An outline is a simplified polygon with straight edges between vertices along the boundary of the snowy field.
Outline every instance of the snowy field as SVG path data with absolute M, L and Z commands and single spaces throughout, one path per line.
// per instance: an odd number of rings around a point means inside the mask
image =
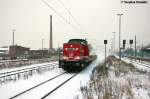
M 0 99 L 7 99 L 27 89 L 29 89 L 29 88 L 34 86 L 46 80 L 59 74 L 60 73 L 65 72 L 60 69 L 56 69 L 54 70 L 45 72 L 44 74 L 39 75 L 35 75 L 25 80 L 22 80 L 24 79 L 15 82 L 5 83 L 7 84 L 3 84 L 0 86 L 0 90 L 1 96 L 0 94 Z M 37 94 L 39 94 L 38 92 Z
M 81 99 L 121 99 L 150 99 L 150 74 L 149 70 L 150 68 L 147 68 L 140 65 L 135 64 L 131 64 L 130 60 L 125 59 L 126 62 L 120 62 L 120 60 L 115 58 L 116 57 L 108 57 L 106 63 L 106 68 L 104 69 L 105 64 L 99 64 L 94 70 L 92 74 L 88 84 L 86 86 L 82 86 L 81 91 L 80 98 L 77 99 Z M 104 71 L 105 69 L 105 73 Z
M 89 96 L 94 98 L 95 99 L 104 95 L 103 91 L 102 93 L 103 88 L 110 94 L 105 95 L 110 97 L 105 99 L 150 99 L 150 68 L 144 67 L 140 65 L 132 63 L 129 59 L 122 59 L 128 63 L 126 64 L 131 64 L 131 63 L 136 67 L 133 69 L 128 67 L 128 65 L 126 69 L 126 65 L 122 65 L 121 68 L 117 68 L 117 62 L 113 62 L 110 66 L 106 65 L 110 67 L 108 73 L 109 76 L 105 78 L 106 77 L 99 78 L 98 76 L 99 74 L 95 76 L 93 76 L 95 80 L 98 82 L 93 84 L 91 80 L 93 74 L 92 71 L 98 64 L 102 64 L 103 58 L 104 60 L 104 56 L 103 54 L 99 54 L 97 59 L 83 71 L 57 90 L 46 98 L 47 99 L 86 99 L 88 95 Z M 0 85 L 0 90 L 1 96 L 0 94 L 0 99 L 7 99 L 17 94 L 34 86 L 46 80 L 64 72 L 65 71 L 60 68 L 55 68 L 57 69 L 52 69 L 41 74 L 37 74 L 32 76 L 27 79 L 21 79 L 15 82 L 11 82 L 4 84 Z M 32 91 L 28 93 L 26 93 L 17 99 L 39 99 L 45 94 L 58 84 L 62 82 L 65 77 L 68 77 L 68 75 L 59 78 L 54 81 L 58 83 L 56 83 L 50 82 L 52 83 L 48 83 L 41 89 L 42 88 L 33 89 L 35 90 L 32 94 Z M 3 72 L 15 70 L 20 68 L 12 68 L 14 69 L 11 69 L 0 71 Z M 40 64 L 38 65 L 51 64 L 49 63 L 42 63 L 44 64 Z M 107 87 L 99 87 L 100 86 L 106 86 L 107 84 Z M 96 87 L 89 87 L 93 85 Z M 31 65 L 31 67 L 33 66 L 34 67 L 36 65 Z M 57 61 L 53 63 L 57 64 Z M 21 68 L 25 68 L 26 67 L 21 67 Z M 110 91 L 111 89 L 112 93 Z M 102 99 L 104 98 L 99 98 Z
M 38 84 L 63 72 L 65 72 L 62 69 L 58 68 L 56 69 L 52 69 L 54 70 L 47 71 L 44 73 L 40 75 L 35 75 L 25 80 L 22 79 L 15 82 L 12 82 L 0 85 L 0 90 L 1 96 L 0 94 L 0 99 L 7 99 L 25 90 Z M 63 86 L 58 89 L 58 90 L 48 97 L 46 98 L 51 99 L 73 99 L 77 97 L 80 92 L 80 89 L 81 85 L 85 85 L 89 81 L 92 69 L 93 68 L 104 58 L 99 55 L 98 56 L 97 60 L 96 60 L 89 66 L 79 74 L 72 79 Z M 37 89 L 33 96 L 31 95 L 28 97 L 23 97 L 20 99 L 34 99 L 32 98 L 40 99 L 40 97 L 36 97 L 44 93 L 42 93 L 42 92 L 50 90 L 50 87 L 48 87 L 44 89 L 46 90 L 39 90 Z M 1 71 L 2 72 L 10 71 L 10 68 L 9 70 Z M 61 80 L 62 79 L 58 79 L 58 84 Z M 15 69 L 11 69 L 11 70 L 15 70 L 19 68 L 13 68 Z M 53 86 L 53 84 L 49 84 L 49 86 Z M 45 63 L 43 64 L 47 64 L 49 63 Z
M 81 94 L 80 89 L 80 87 L 86 85 L 90 79 L 90 75 L 92 74 L 92 69 L 96 66 L 102 61 L 104 57 L 100 55 L 98 55 L 97 59 L 89 66 L 79 74 L 70 81 L 60 88 L 58 90 L 48 97 L 45 99 L 76 99 L 80 96 L 78 95 Z
M 54 62 L 49 62 L 45 63 L 35 64 L 25 66 L 13 68 L 7 68 L 0 70 L 0 73 L 2 73 L 14 71 L 18 70 L 23 69 L 29 68 L 36 67 L 44 65 L 57 64 L 58 64 L 58 61 Z
M 134 64 L 136 67 L 136 68 L 140 69 L 138 70 L 146 71 L 150 72 L 150 62 L 145 62 L 143 61 L 141 62 L 129 59 L 130 58 L 124 58 L 122 59 L 128 63 Z M 139 65 L 142 64 L 147 64 L 145 65 L 149 66 L 149 68 L 145 66 Z M 137 64 L 138 63 L 140 64 Z

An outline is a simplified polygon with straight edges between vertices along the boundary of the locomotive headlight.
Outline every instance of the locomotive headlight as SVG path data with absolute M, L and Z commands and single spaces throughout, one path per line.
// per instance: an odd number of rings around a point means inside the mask
M 76 51 L 80 49 L 78 48 L 75 49 Z
M 69 58 L 67 56 L 63 56 L 63 60 L 64 58 L 65 60 Z
M 67 51 L 67 48 L 64 49 Z
M 80 56 L 76 56 L 75 59 L 79 60 L 80 58 Z

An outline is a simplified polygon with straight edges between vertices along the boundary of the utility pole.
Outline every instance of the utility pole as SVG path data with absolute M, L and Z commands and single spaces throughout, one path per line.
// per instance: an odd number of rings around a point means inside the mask
M 106 48 L 107 40 L 104 40 L 105 48 L 105 66 L 103 68 L 105 74 L 106 62 Z
M 61 67 L 60 60 L 60 51 L 59 42 L 58 45 L 58 55 L 59 67 Z
M 117 14 L 119 17 L 119 57 L 121 62 L 121 49 L 120 45 L 121 41 L 121 16 L 124 14 Z
M 52 15 L 50 15 L 50 34 L 49 47 L 49 51 L 51 51 L 53 47 L 53 39 L 52 35 L 53 37 L 52 32 Z
M 50 57 L 50 54 L 52 50 L 53 46 L 52 44 L 53 44 L 52 40 L 53 41 L 52 37 L 53 39 L 52 34 L 52 15 L 50 15 L 50 28 L 49 41 L 49 46 L 48 57 Z
M 112 32 L 114 35 L 114 43 L 113 41 L 114 49 L 114 55 L 115 53 L 115 33 L 117 32 Z
M 42 39 L 42 51 L 43 49 L 43 43 L 44 39 Z
M 44 56 L 44 52 L 43 43 L 44 39 L 42 39 L 42 58 Z
M 17 30 L 14 29 L 12 30 L 13 34 L 13 41 L 12 45 L 14 46 L 14 32 Z
M 110 43 L 111 49 L 110 55 L 111 54 L 112 56 L 113 52 L 113 39 L 111 39 L 111 45 Z
M 131 52 L 130 56 L 132 56 L 132 52 L 131 47 L 132 49 L 133 40 L 132 39 L 128 42 L 130 42 L 130 54 Z
M 137 54 L 136 45 L 136 34 L 135 37 L 135 62 L 136 60 L 136 52 Z
M 52 35 L 53 37 L 52 31 L 53 33 L 52 26 L 52 15 L 50 15 L 50 51 L 53 47 L 53 38 Z

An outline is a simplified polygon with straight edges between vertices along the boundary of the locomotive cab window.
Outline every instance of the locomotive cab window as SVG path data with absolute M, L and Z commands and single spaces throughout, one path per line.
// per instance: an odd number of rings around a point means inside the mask
M 68 43 L 79 43 L 83 45 L 87 45 L 87 41 L 83 39 L 71 39 L 71 41 L 70 39 Z

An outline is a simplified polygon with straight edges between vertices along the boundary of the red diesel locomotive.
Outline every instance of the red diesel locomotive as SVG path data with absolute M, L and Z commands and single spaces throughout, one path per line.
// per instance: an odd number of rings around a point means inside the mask
M 93 60 L 89 54 L 89 49 L 88 42 L 86 40 L 82 39 L 71 39 L 67 42 L 69 43 L 64 43 L 63 46 L 63 50 L 62 57 L 59 61 L 59 66 L 65 70 L 67 71 L 76 70 L 80 70 L 89 64 Z

